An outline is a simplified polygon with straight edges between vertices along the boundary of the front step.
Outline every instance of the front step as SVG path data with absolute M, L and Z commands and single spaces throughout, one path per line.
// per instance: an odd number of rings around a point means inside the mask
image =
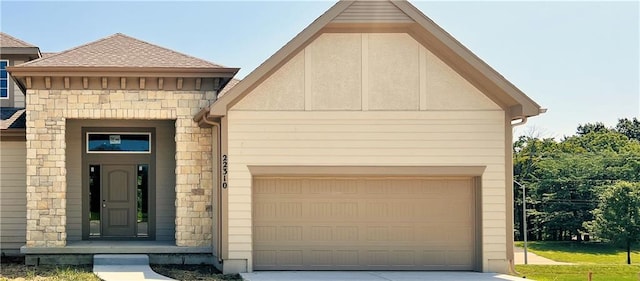
M 149 265 L 149 259 L 148 255 L 138 254 L 101 254 L 97 255 L 94 255 L 93 260 L 94 265 Z

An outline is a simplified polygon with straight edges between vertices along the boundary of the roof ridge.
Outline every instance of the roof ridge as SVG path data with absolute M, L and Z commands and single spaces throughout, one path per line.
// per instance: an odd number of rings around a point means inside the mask
M 116 33 L 100 39 L 83 44 L 60 52 L 58 52 L 50 56 L 46 57 L 42 57 L 35 60 L 29 61 L 25 63 L 21 64 L 21 66 L 27 66 L 36 62 L 39 62 L 47 60 L 69 52 L 73 51 L 91 44 L 101 42 L 117 35 L 119 33 Z
M 0 32 L 0 34 L 14 40 L 27 46 L 27 47 L 31 47 L 36 48 L 38 47 L 25 41 L 10 35 L 4 32 Z
M 87 48 L 88 51 L 94 46 L 99 47 L 102 43 L 109 44 L 109 40 L 116 40 L 116 45 L 119 39 L 121 43 L 134 45 L 138 45 L 144 49 L 154 49 L 160 52 L 165 52 L 173 56 L 193 61 L 197 64 L 204 65 L 203 67 L 228 68 L 227 67 L 216 63 L 199 58 L 165 47 L 158 45 L 118 32 L 103 38 L 80 45 L 73 48 L 52 54 L 48 56 L 24 63 L 20 66 L 36 66 L 50 62 L 55 62 L 60 60 L 56 58 L 64 58 L 75 51 L 84 52 L 80 50 Z
M 185 56 L 199 61 L 215 65 L 224 68 L 226 68 L 226 66 L 220 65 L 220 64 L 209 61 L 193 56 L 165 47 L 158 45 L 133 37 L 127 35 L 122 33 L 117 33 L 113 36 L 117 35 L 131 39 L 135 40 L 153 47 L 160 48 L 171 52 L 177 54 Z

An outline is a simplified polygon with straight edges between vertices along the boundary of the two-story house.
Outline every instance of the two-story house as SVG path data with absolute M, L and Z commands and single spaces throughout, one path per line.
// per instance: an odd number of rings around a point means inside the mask
M 24 245 L 26 236 L 26 180 L 25 176 L 26 166 L 25 124 L 26 126 L 25 94 L 9 75 L 7 67 L 21 64 L 42 57 L 38 47 L 2 32 L 0 32 L 0 147 L 1 151 L 0 158 L 0 185 L 1 189 L 0 204 L 0 219 L 1 227 L 0 248 L 3 254 L 18 253 L 20 247 Z

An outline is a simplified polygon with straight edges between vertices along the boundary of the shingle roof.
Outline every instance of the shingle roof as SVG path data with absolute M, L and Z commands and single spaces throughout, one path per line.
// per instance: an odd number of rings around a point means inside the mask
M 24 108 L 5 107 L 0 107 L 0 120 L 7 120 L 11 118 L 14 114 Z
M 26 48 L 33 48 L 37 47 L 33 45 L 2 32 L 0 32 L 0 47 L 19 48 L 23 47 Z
M 25 129 L 26 127 L 26 111 L 23 111 L 19 116 L 19 117 L 15 119 L 13 123 L 7 128 L 9 129 Z
M 218 97 L 220 97 L 222 96 L 236 85 L 242 80 L 232 78 L 220 92 L 218 95 Z
M 217 64 L 184 54 L 118 33 L 108 37 L 89 43 L 49 56 L 22 64 L 21 67 L 130 67 L 143 68 L 147 67 L 156 68 L 226 68 Z
M 13 108 L 0 108 L 0 118 L 1 116 L 0 125 L 0 129 L 3 130 L 10 128 L 25 128 L 26 123 L 25 112 L 26 110 L 22 108 Z
M 42 58 L 46 58 L 54 55 L 58 53 L 55 52 L 42 52 L 41 54 Z

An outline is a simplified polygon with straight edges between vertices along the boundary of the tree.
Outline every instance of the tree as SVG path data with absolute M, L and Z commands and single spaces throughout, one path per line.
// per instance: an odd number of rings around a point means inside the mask
M 615 129 L 620 133 L 625 135 L 626 136 L 631 139 L 635 139 L 639 141 L 640 141 L 640 120 L 634 117 L 633 119 L 623 118 L 624 119 L 619 119 Z
M 636 243 L 640 242 L 640 183 L 634 183 L 621 181 L 605 189 L 600 198 L 601 200 L 598 206 L 593 212 L 594 220 L 587 224 L 587 228 L 591 229 L 596 236 L 615 243 L 625 245 L 627 253 L 627 264 L 631 264 L 631 246 Z
M 577 131 L 576 133 L 580 136 L 585 135 L 589 133 L 596 132 L 601 132 L 610 131 L 610 129 L 605 126 L 604 123 L 600 122 L 595 122 L 597 123 L 591 123 L 581 124 L 577 127 Z
M 593 210 L 598 207 L 599 197 L 604 187 L 620 181 L 640 182 L 640 141 L 633 138 L 636 126 L 639 122 L 634 118 L 633 120 L 621 119 L 618 128 L 606 128 L 602 123 L 582 124 L 578 129 L 579 134 L 559 140 L 522 136 L 513 143 L 513 151 L 514 179 L 527 187 L 527 219 L 523 223 L 522 208 L 522 192 L 520 188 L 514 189 L 514 229 L 516 233 L 516 239 L 522 239 L 524 226 L 526 224 L 529 238 L 533 240 L 564 240 L 575 239 L 579 242 L 585 230 L 585 223 L 593 220 Z

